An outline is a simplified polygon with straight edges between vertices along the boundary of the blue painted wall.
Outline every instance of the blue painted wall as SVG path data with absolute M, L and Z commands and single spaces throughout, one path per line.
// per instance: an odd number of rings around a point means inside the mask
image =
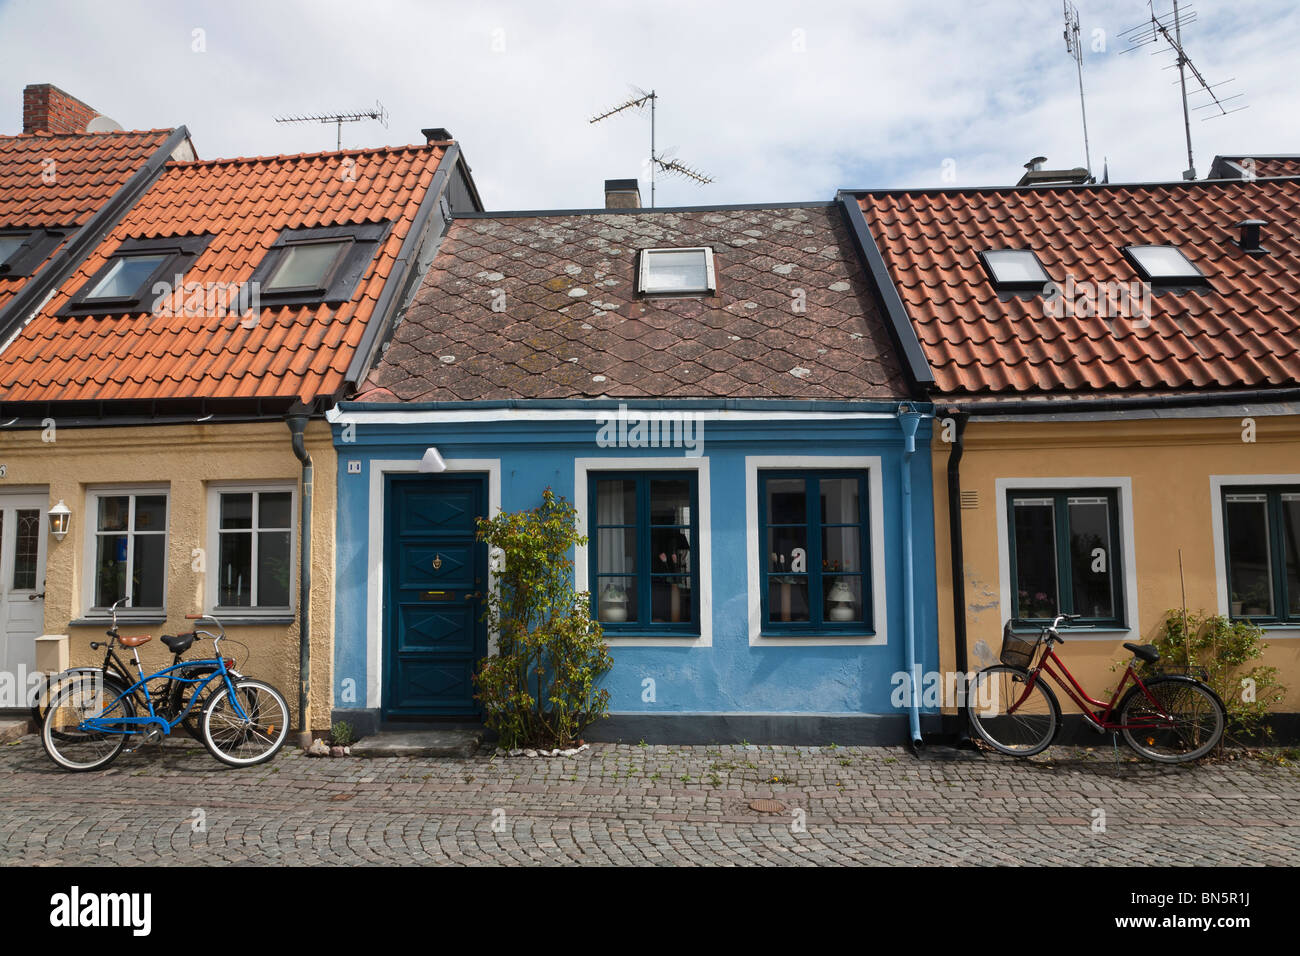
M 893 416 L 884 419 L 705 422 L 703 453 L 710 463 L 713 627 L 712 647 L 612 647 L 614 666 L 604 684 L 611 692 L 612 713 L 735 713 L 900 714 L 891 702 L 891 676 L 904 669 L 902 498 L 902 431 Z M 887 645 L 765 647 L 749 645 L 744 456 L 844 455 L 881 457 L 886 563 L 882 570 L 886 583 Z M 598 457 L 663 457 L 682 453 L 680 449 L 599 448 L 595 418 L 587 421 L 509 421 L 478 423 L 376 424 L 333 425 L 339 459 L 334 687 L 335 708 L 366 707 L 366 586 L 370 527 L 384 516 L 369 514 L 370 462 L 377 460 L 418 460 L 431 444 L 446 458 L 500 459 L 502 506 L 507 511 L 536 507 L 546 486 L 574 501 L 574 459 Z M 924 671 L 938 670 L 933 490 L 930 464 L 931 418 L 921 423 L 911 464 L 917 653 Z M 342 682 L 355 680 L 357 703 L 341 702 Z M 655 679 L 656 701 L 641 700 L 645 677 Z M 360 461 L 360 474 L 348 474 L 348 461 Z M 414 406 L 389 405 L 385 410 L 398 413 Z M 344 404 L 340 410 L 376 407 Z

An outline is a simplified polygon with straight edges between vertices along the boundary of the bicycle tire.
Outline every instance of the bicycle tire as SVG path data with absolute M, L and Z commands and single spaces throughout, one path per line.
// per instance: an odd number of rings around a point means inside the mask
M 107 702 L 106 695 L 94 693 L 94 687 L 105 688 L 107 684 L 87 677 L 64 684 L 58 689 L 48 708 L 42 725 L 41 740 L 46 753 L 59 766 L 73 772 L 86 772 L 103 768 L 113 761 L 125 748 L 129 734 L 86 731 L 69 732 L 69 727 L 76 727 L 82 719 L 90 716 L 112 719 L 133 718 L 137 714 L 132 696 L 121 696 Z
M 1226 709 L 1217 694 L 1207 685 L 1193 678 L 1179 675 L 1164 675 L 1144 681 L 1146 689 L 1166 713 L 1174 718 L 1176 724 L 1167 728 L 1130 728 L 1129 724 L 1152 719 L 1154 707 L 1139 685 L 1131 688 L 1120 703 L 1118 714 L 1122 734 L 1128 746 L 1141 756 L 1161 763 L 1179 763 L 1199 759 L 1219 745 L 1226 727 Z
M 1028 677 L 1027 670 L 1007 665 L 994 665 L 977 672 L 967 691 L 967 706 L 971 727 L 979 738 L 999 752 L 1011 756 L 1025 758 L 1042 752 L 1054 741 L 1061 724 L 1060 705 L 1054 693 L 1041 678 L 1034 681 L 1028 697 L 1024 697 L 1024 683 Z M 1013 700 L 1019 702 L 1016 715 L 1004 713 Z
M 230 685 L 223 682 L 208 698 L 200 722 L 204 744 L 215 759 L 230 766 L 239 767 L 253 766 L 271 759 L 283 746 L 287 738 L 290 714 L 287 701 L 279 691 L 267 682 L 252 678 L 241 678 L 232 682 L 236 691 L 241 693 L 240 708 L 250 720 L 241 720 L 226 703 L 230 694 Z
M 109 703 L 115 698 L 125 695 L 130 685 L 129 682 L 122 682 L 120 678 L 106 673 L 102 680 L 105 704 Z M 67 728 L 54 727 L 51 732 L 57 739 L 66 740 L 74 740 L 84 736 L 84 732 Z M 83 671 L 71 676 L 60 684 L 65 687 L 68 679 L 85 676 L 89 677 L 92 672 Z M 39 727 L 43 733 L 45 721 L 44 713 L 48 711 L 48 707 L 43 709 Z M 138 712 L 138 702 L 132 694 L 132 707 Z
M 101 667 L 77 667 L 66 669 L 55 674 L 44 676 L 39 684 L 31 708 L 31 718 L 37 728 L 42 726 L 47 708 L 43 703 L 50 700 L 54 692 L 52 686 L 57 682 L 61 683 L 65 680 L 84 674 L 102 673 L 105 681 L 116 681 L 124 690 L 134 682 L 116 670 L 109 671 Z

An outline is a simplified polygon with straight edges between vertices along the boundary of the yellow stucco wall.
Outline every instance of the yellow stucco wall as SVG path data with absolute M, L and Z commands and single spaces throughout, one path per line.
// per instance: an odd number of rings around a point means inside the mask
M 155 637 L 140 653 L 147 669 L 165 665 L 171 658 L 157 635 L 192 629 L 185 614 L 205 612 L 204 573 L 194 570 L 194 549 L 208 549 L 208 487 L 221 481 L 290 482 L 300 495 L 301 466 L 292 450 L 289 430 L 284 422 L 72 429 L 56 426 L 53 435 L 39 431 L 9 432 L 0 437 L 0 462 L 6 466 L 0 490 L 48 491 L 50 506 L 62 499 L 72 511 L 70 532 L 62 542 L 46 535 L 45 634 L 69 634 L 71 664 L 100 664 L 103 652 L 92 652 L 87 645 L 102 636 L 104 627 L 68 626 L 84 614 L 88 600 L 85 594 L 87 529 L 94 517 L 87 514 L 87 491 L 98 486 L 160 484 L 168 487 L 168 565 L 166 591 L 166 623 L 121 626 L 121 634 L 149 633 Z M 327 423 L 313 420 L 306 431 L 306 445 L 314 465 L 311 620 L 311 722 L 313 729 L 328 729 L 333 648 L 336 457 Z M 283 692 L 297 718 L 299 688 L 299 627 L 294 624 L 229 627 L 228 636 L 246 646 L 248 653 L 230 643 L 222 647 L 247 673 L 269 681 Z M 186 655 L 191 658 L 210 655 L 211 643 L 202 643 Z M 296 598 L 298 541 L 295 534 L 293 584 Z M 208 564 L 215 569 L 215 556 L 208 555 Z M 295 497 L 295 525 L 300 505 Z
M 1229 418 L 1097 422 L 990 422 L 972 419 L 966 429 L 960 472 L 962 492 L 977 492 L 978 506 L 962 510 L 969 668 L 976 669 L 990 662 L 976 654 L 981 641 L 995 659 L 999 651 L 1002 627 L 1012 610 L 1001 605 L 997 511 L 1005 506 L 995 487 L 998 479 L 1043 478 L 1127 478 L 1131 479 L 1137 615 L 1129 607 L 1128 622 L 1135 634 L 1069 640 L 1057 652 L 1094 697 L 1113 687 L 1119 676 L 1109 670 L 1112 662 L 1131 657 L 1120 645 L 1126 640 L 1150 641 L 1157 635 L 1166 610 L 1182 604 L 1178 557 L 1181 550 L 1188 609 L 1219 613 L 1211 511 L 1221 506 L 1211 493 L 1210 475 L 1300 476 L 1300 416 L 1255 418 L 1255 442 L 1243 442 L 1242 414 Z M 941 666 L 946 672 L 955 666 L 948 503 L 947 466 L 951 445 L 936 440 L 933 459 L 936 512 Z M 1278 710 L 1300 712 L 1300 628 L 1285 632 L 1270 632 L 1263 663 L 1277 666 L 1290 692 Z M 1076 708 L 1061 694 L 1066 713 Z

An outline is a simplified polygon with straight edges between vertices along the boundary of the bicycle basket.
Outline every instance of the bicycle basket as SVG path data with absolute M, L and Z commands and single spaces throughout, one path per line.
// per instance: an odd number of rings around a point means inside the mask
M 1009 620 L 1004 629 L 1000 658 L 1002 663 L 1009 666 L 1027 669 L 1032 665 L 1040 640 L 1040 635 L 1029 638 L 1013 633 L 1012 624 Z

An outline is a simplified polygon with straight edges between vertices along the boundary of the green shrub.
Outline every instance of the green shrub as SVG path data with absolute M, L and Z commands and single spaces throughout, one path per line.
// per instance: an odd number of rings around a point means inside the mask
M 1186 626 L 1182 610 L 1168 610 L 1161 631 L 1154 642 L 1162 657 L 1156 668 L 1190 668 L 1195 676 L 1202 676 L 1221 698 L 1227 711 L 1229 730 L 1247 736 L 1268 736 L 1270 729 L 1267 719 L 1270 706 L 1283 701 L 1287 689 L 1277 681 L 1278 668 L 1251 663 L 1262 657 L 1265 647 L 1264 632 L 1252 622 L 1199 612 L 1186 614 Z
M 609 692 L 596 686 L 613 664 L 599 624 L 591 619 L 589 593 L 575 591 L 572 581 L 572 548 L 586 544 L 586 538 L 577 534 L 574 507 L 547 488 L 539 508 L 478 520 L 477 536 L 500 556 L 496 592 L 487 595 L 485 618 L 498 637 L 498 655 L 484 658 L 475 674 L 476 698 L 483 705 L 486 725 L 498 733 L 503 748 L 570 746 L 590 723 L 607 715 Z
M 330 741 L 333 746 L 348 746 L 355 741 L 354 731 L 349 723 L 342 721 L 338 721 L 333 724 L 330 731 Z

